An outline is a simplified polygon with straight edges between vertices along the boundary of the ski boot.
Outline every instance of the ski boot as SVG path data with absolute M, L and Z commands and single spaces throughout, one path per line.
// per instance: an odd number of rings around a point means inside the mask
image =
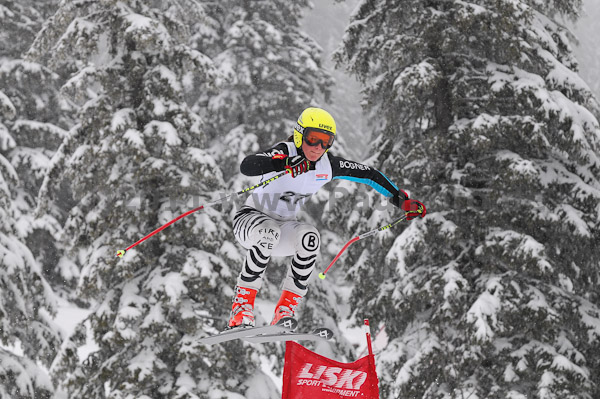
M 237 286 L 235 289 L 236 293 L 233 302 L 228 325 L 228 329 L 243 327 L 254 327 L 255 325 L 254 313 L 253 313 L 255 297 L 256 297 L 258 291 L 253 289 Z
M 271 325 L 275 325 L 278 321 L 284 317 L 294 317 L 294 314 L 298 307 L 303 297 L 289 291 L 283 290 L 282 294 L 276 306 L 273 318 Z

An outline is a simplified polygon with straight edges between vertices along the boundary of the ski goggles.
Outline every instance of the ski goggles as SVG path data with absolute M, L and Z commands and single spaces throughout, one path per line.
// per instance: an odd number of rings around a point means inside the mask
M 307 128 L 303 135 L 303 139 L 306 144 L 310 146 L 316 146 L 320 144 L 322 148 L 326 150 L 330 148 L 334 144 L 335 136 L 330 133 L 315 129 Z

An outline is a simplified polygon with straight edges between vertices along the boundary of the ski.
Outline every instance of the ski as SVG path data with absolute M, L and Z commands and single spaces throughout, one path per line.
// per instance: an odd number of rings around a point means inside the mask
M 287 331 L 292 331 L 297 327 L 298 321 L 290 317 L 284 317 L 275 325 L 271 325 L 259 327 L 250 327 L 227 330 L 220 333 L 202 338 L 197 341 L 202 344 L 211 345 L 226 342 L 237 339 L 266 334 L 275 334 Z
M 311 332 L 301 333 L 292 332 L 268 333 L 244 337 L 243 340 L 252 343 L 263 343 L 281 341 L 319 341 L 323 340 L 328 341 L 333 338 L 333 333 L 330 329 L 324 328 L 317 328 Z

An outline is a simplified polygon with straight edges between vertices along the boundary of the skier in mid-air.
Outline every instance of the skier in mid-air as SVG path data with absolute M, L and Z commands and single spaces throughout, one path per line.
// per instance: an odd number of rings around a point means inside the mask
M 234 217 L 234 234 L 242 246 L 248 250 L 237 283 L 228 328 L 254 327 L 254 302 L 262 283 L 262 277 L 271 256 L 293 256 L 290 267 L 283 283 L 281 296 L 276 306 L 271 324 L 276 324 L 282 317 L 293 317 L 302 298 L 306 295 L 309 279 L 313 271 L 320 246 L 320 234 L 314 226 L 296 220 L 296 215 L 302 205 L 324 185 L 334 179 L 345 179 L 369 185 L 383 195 L 392 199 L 391 203 L 405 211 L 408 220 L 425 215 L 426 209 L 422 203 L 411 199 L 377 169 L 327 153 L 336 139 L 336 125 L 333 117 L 323 109 L 311 107 L 304 110 L 299 117 L 292 136 L 263 152 L 247 156 L 240 165 L 241 172 L 248 176 L 261 176 L 264 181 L 287 169 L 289 173 L 254 191 Z

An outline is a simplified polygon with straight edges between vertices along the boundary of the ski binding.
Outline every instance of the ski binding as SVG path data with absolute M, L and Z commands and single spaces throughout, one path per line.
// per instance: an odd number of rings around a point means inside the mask
M 298 324 L 296 319 L 289 317 L 284 317 L 275 325 L 270 325 L 259 327 L 242 327 L 226 330 L 220 333 L 202 338 L 197 341 L 199 343 L 209 345 L 226 342 L 237 339 L 255 336 L 259 335 L 272 334 L 276 335 L 286 331 L 292 331 L 296 329 Z
M 303 333 L 298 333 L 289 331 L 285 331 L 278 333 L 268 333 L 243 337 L 242 339 L 251 343 L 262 343 L 282 341 L 323 341 L 321 340 L 330 341 L 333 337 L 333 333 L 330 329 L 324 328 L 317 328 L 311 332 Z

